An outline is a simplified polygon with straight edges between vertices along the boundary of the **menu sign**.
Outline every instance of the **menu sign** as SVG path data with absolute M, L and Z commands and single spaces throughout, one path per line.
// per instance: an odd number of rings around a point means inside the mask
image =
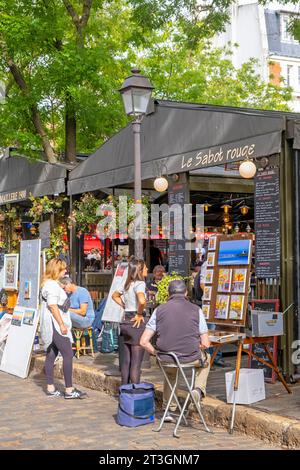
M 184 276 L 189 275 L 190 251 L 188 248 L 188 240 L 185 240 L 184 213 L 184 204 L 189 204 L 189 192 L 188 177 L 186 173 L 179 174 L 179 180 L 175 182 L 170 178 L 168 193 L 168 198 L 169 206 L 176 205 L 177 210 L 170 210 L 170 226 L 169 249 L 169 272 L 175 272 Z M 179 232 L 178 227 L 181 227 L 182 236 L 179 238 L 175 235 Z
M 276 168 L 258 173 L 255 179 L 255 195 L 254 199 L 255 205 L 255 230 L 256 234 L 255 245 L 255 275 L 259 278 L 280 278 L 280 216 L 279 181 L 279 168 Z

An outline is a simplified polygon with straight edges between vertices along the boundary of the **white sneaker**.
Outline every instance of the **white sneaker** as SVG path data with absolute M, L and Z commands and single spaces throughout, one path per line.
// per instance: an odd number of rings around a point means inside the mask
M 175 423 L 175 419 L 172 417 L 170 413 L 167 413 L 164 419 L 164 422 L 171 423 Z

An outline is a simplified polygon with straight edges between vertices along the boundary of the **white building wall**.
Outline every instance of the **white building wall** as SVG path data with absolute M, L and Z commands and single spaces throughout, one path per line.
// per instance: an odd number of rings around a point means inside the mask
M 257 0 L 241 0 L 231 7 L 231 20 L 228 24 L 225 32 L 220 34 L 214 38 L 213 46 L 222 48 L 229 44 L 238 44 L 238 48 L 233 48 L 232 61 L 235 67 L 240 67 L 243 63 L 248 61 L 252 58 L 256 59 L 258 63 L 256 70 L 263 80 L 269 81 L 269 61 L 278 62 L 281 66 L 281 73 L 287 85 L 289 73 L 289 85 L 294 89 L 293 100 L 290 105 L 295 111 L 300 112 L 300 58 L 290 57 L 276 56 L 269 53 L 264 9 L 273 10 L 295 13 L 299 13 L 299 6 L 291 3 L 284 4 L 277 2 L 269 2 L 264 6 L 258 4 Z

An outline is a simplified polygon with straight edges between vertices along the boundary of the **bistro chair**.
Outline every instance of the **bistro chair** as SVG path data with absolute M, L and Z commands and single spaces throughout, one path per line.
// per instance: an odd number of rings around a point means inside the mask
M 75 339 L 75 345 L 76 346 L 71 349 L 77 350 L 76 351 L 75 355 L 79 360 L 80 354 L 86 355 L 88 351 L 91 355 L 93 358 L 94 356 L 93 333 L 93 329 L 92 326 L 87 328 L 72 328 L 72 331 L 74 335 Z M 89 343 L 87 346 L 86 342 L 86 338 L 89 337 Z
M 158 432 L 162 429 L 166 415 L 168 414 L 172 401 L 174 398 L 180 413 L 177 419 L 173 434 L 174 437 L 179 438 L 178 431 L 179 426 L 183 420 L 186 426 L 187 422 L 185 414 L 188 410 L 187 409 L 188 402 L 191 401 L 194 405 L 203 424 L 206 432 L 213 433 L 208 427 L 203 416 L 201 409 L 201 404 L 197 403 L 192 394 L 192 391 L 194 387 L 196 366 L 188 364 L 182 364 L 175 353 L 169 351 L 168 353 L 159 351 L 156 355 L 157 361 L 160 368 L 171 392 L 166 408 L 160 422 L 159 427 L 154 431 Z M 187 388 L 188 392 L 183 405 L 181 407 L 176 391 L 180 376 L 182 377 Z M 171 384 L 166 372 L 168 368 L 176 369 L 176 376 L 174 385 Z M 169 356 L 173 361 L 169 363 L 162 360 L 162 356 Z M 189 381 L 186 375 L 185 371 L 191 371 L 191 380 Z

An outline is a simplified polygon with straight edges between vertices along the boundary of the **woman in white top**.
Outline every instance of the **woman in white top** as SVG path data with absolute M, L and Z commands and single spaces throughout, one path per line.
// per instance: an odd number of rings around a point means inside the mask
M 58 281 L 66 274 L 66 263 L 59 259 L 52 259 L 47 263 L 46 270 L 42 285 L 42 304 L 40 325 L 41 333 L 41 337 L 47 354 L 45 364 L 45 369 L 47 381 L 47 395 L 57 397 L 64 395 L 54 387 L 54 375 L 53 373 L 55 360 L 59 351 L 62 355 L 63 359 L 63 370 L 66 387 L 64 397 L 67 399 L 83 398 L 86 394 L 74 388 L 72 384 L 72 373 L 73 355 L 72 344 L 73 340 L 71 330 L 72 325 L 68 308 L 67 296 Z
M 148 270 L 143 260 L 134 259 L 129 262 L 127 279 L 123 288 L 113 293 L 112 298 L 117 304 L 124 308 L 125 314 L 120 327 L 124 342 L 124 355 L 123 362 L 121 366 L 122 384 L 135 383 L 140 383 L 141 366 L 144 354 L 144 350 L 140 345 L 140 338 L 145 328 L 144 317 L 143 313 L 146 305 L 145 291 L 146 287 L 145 280 Z

